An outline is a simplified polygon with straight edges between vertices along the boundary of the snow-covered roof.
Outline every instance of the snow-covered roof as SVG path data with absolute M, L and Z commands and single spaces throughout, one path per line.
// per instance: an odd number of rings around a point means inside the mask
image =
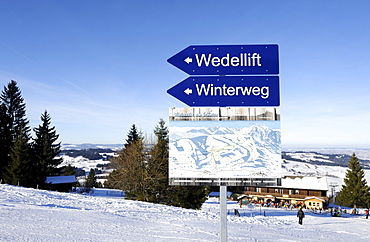
M 70 175 L 72 176 L 51 176 L 46 178 L 46 183 L 55 184 L 57 184 L 72 183 L 76 182 L 76 179 L 74 175 Z
M 220 197 L 220 192 L 211 192 L 210 194 L 209 192 L 209 197 Z M 233 193 L 229 191 L 226 193 L 227 197 L 230 197 L 232 194 Z
M 281 187 L 283 188 L 298 189 L 321 190 L 328 190 L 328 186 L 326 177 L 286 177 L 282 178 L 282 183 Z
M 252 197 L 245 194 L 242 195 L 237 197 L 238 200 L 245 198 L 250 198 Z
M 313 196 L 314 197 L 307 197 L 303 200 L 305 201 L 314 199 L 324 202 L 326 201 L 324 199 Z

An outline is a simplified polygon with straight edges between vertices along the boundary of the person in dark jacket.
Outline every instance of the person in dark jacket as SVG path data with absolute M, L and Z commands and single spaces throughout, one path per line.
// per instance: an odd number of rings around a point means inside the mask
M 303 222 L 303 218 L 305 217 L 305 215 L 303 211 L 301 207 L 298 211 L 297 216 L 299 219 L 298 223 L 299 223 L 301 226 Z

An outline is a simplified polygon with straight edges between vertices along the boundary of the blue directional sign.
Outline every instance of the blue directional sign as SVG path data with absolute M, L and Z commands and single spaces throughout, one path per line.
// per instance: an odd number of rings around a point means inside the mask
M 176 54 L 167 60 L 169 63 L 182 70 L 190 75 L 239 75 L 262 74 L 279 74 L 279 63 L 278 44 L 270 44 L 268 45 L 219 45 L 197 46 L 190 46 Z
M 192 107 L 201 106 L 280 106 L 279 76 L 196 76 L 187 78 L 167 91 L 166 92 L 188 105 Z

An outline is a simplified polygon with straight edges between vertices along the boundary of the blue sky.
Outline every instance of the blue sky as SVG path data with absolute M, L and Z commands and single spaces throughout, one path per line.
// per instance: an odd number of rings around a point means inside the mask
M 370 1 L 275 1 L 221 1 L 217 0 L 161 1 L 44 0 L 30 1 L 12 1 L 0 0 L 0 77 L 2 88 L 12 80 L 17 81 L 27 106 L 27 115 L 33 128 L 39 124 L 41 115 L 45 109 L 50 113 L 62 143 L 124 143 L 131 125 L 135 124 L 143 133 L 151 134 L 160 117 L 167 121 L 169 107 L 186 107 L 186 105 L 167 94 L 166 90 L 187 78 L 187 74 L 167 63 L 168 58 L 190 45 L 279 44 L 280 60 L 281 116 L 282 147 L 317 147 L 370 148 L 370 85 L 369 81 L 370 71 Z

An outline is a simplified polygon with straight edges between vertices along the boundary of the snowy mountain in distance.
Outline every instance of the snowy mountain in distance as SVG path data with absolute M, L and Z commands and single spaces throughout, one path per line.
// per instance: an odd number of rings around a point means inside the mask
M 204 178 L 211 177 L 266 177 L 280 172 L 281 164 L 280 130 L 274 130 L 265 126 L 253 125 L 249 127 L 178 127 L 174 126 L 170 127 L 170 141 L 169 145 L 170 151 L 170 177 L 182 177 L 185 175 L 189 177 L 200 177 Z
M 97 149 L 95 148 L 108 149 L 117 150 L 122 149 L 123 145 L 124 144 L 93 144 L 89 143 L 77 144 L 71 144 L 65 143 L 67 144 L 62 143 L 61 148 L 61 150 L 68 150 L 91 149 Z

